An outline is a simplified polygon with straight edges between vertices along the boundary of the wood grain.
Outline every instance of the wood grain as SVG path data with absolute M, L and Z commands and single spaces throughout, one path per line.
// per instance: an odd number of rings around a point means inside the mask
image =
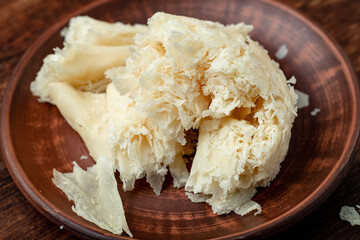
M 0 1 L 0 48 L 0 94 L 2 98 L 5 87 L 16 64 L 29 45 L 46 29 L 63 16 L 89 2 L 87 1 L 47 1 L 41 0 L 35 1 L 15 0 L 10 2 Z M 282 233 L 278 237 L 297 239 L 340 239 L 357 239 L 360 233 L 360 227 L 353 227 L 339 219 L 338 213 L 342 205 L 354 205 L 360 203 L 360 171 L 359 167 L 360 155 L 358 155 L 353 163 L 348 175 L 330 198 L 308 217 L 290 229 Z M 49 222 L 33 208 L 23 197 L 10 177 L 5 167 L 3 160 L 1 158 L 0 165 L 0 238 L 7 239 L 76 239 L 72 235 Z M 314 19 L 336 39 L 348 55 L 359 77 L 360 71 L 360 51 L 359 47 L 360 37 L 360 3 L 356 1 L 295 1 L 283 1 L 291 6 L 302 11 L 310 17 Z

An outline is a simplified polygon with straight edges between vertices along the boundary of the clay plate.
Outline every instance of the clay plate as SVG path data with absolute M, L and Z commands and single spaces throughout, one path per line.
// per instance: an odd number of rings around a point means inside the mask
M 134 191 L 123 192 L 119 183 L 119 188 L 129 226 L 135 238 L 160 239 L 191 239 L 222 238 L 226 239 L 267 236 L 278 232 L 302 218 L 327 198 L 342 179 L 354 154 L 359 132 L 359 89 L 355 75 L 346 57 L 335 42 L 314 24 L 297 12 L 278 3 L 267 1 L 236 0 L 214 1 L 195 1 L 189 0 L 175 1 L 155 0 L 149 1 L 137 0 L 125 1 L 95 2 L 61 20 L 47 31 L 31 46 L 18 65 L 13 74 L 5 95 L 1 114 L 2 149 L 8 169 L 17 185 L 25 196 L 35 208 L 56 224 L 63 225 L 75 234 L 85 238 L 114 239 L 127 237 L 114 235 L 86 221 L 72 212 L 70 203 L 65 196 L 51 181 L 53 167 L 65 173 L 71 171 L 73 166 L 72 162 L 77 161 L 83 168 L 94 164 L 92 159 L 79 160 L 81 155 L 88 155 L 88 151 L 79 136 L 71 128 L 62 117 L 55 106 L 38 102 L 29 90 L 29 85 L 42 65 L 42 60 L 55 47 L 63 45 L 59 32 L 67 23 L 70 17 L 77 15 L 87 15 L 109 21 L 121 21 L 127 23 L 146 23 L 146 19 L 157 11 L 162 11 L 216 21 L 226 24 L 242 22 L 255 25 L 251 36 L 267 49 L 272 57 L 280 45 L 287 44 L 290 51 L 286 58 L 278 61 L 289 79 L 294 74 L 298 80 L 294 87 L 310 95 L 310 106 L 300 110 L 294 125 L 289 151 L 278 176 L 268 188 L 260 189 L 254 198 L 263 208 L 262 214 L 255 216 L 250 214 L 243 217 L 233 214 L 215 216 L 208 205 L 203 203 L 193 203 L 186 197 L 183 189 L 173 189 L 170 177 L 166 180 L 161 196 L 156 196 L 145 181 L 139 180 Z M 315 117 L 309 114 L 315 107 L 321 110 Z

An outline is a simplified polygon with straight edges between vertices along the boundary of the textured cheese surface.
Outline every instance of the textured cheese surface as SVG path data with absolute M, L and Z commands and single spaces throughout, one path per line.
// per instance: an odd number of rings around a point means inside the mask
M 185 187 L 188 197 L 195 202 L 206 202 L 211 205 L 213 212 L 219 214 L 233 212 L 242 215 L 255 210 L 255 214 L 261 213 L 261 205 L 251 200 L 258 187 L 267 187 L 276 176 L 288 150 L 291 128 L 297 110 L 296 105 L 297 97 L 290 83 L 295 83 L 295 77 L 287 81 L 278 64 L 270 59 L 266 51 L 248 35 L 252 27 L 243 23 L 228 25 L 157 12 L 148 21 L 148 26 L 140 25 L 131 26 L 120 23 L 110 24 L 84 16 L 73 18 L 68 28 L 61 31 L 65 38 L 64 47 L 44 59 L 44 64 L 31 86 L 31 91 L 42 100 L 56 105 L 72 127 L 80 134 L 97 164 L 85 172 L 75 164 L 73 173 L 62 174 L 54 170 L 54 181 L 75 203 L 74 211 L 81 216 L 114 233 L 120 234 L 123 228 L 129 234 L 122 208 L 118 207 L 116 212 L 120 219 L 114 220 L 111 213 L 112 205 L 121 206 L 121 200 L 115 190 L 114 170 L 119 171 L 124 190 L 132 190 L 136 180 L 145 177 L 156 194 L 160 194 L 165 177 L 169 169 L 174 180 L 174 187 Z M 194 128 L 199 131 L 198 143 L 190 174 L 187 169 L 183 155 L 193 153 L 194 149 L 187 140 L 193 137 L 188 135 Z M 88 191 L 76 192 L 87 184 L 95 185 Z
M 292 87 L 287 85 L 286 79 L 278 64 L 271 60 L 265 50 L 246 34 L 253 28 L 242 23 L 227 26 L 217 23 L 161 13 L 157 13 L 148 21 L 149 29 L 135 36 L 135 44 L 130 50 L 130 56 L 126 62 L 126 66 L 113 69 L 108 74 L 118 91 L 134 100 L 135 107 L 146 118 L 150 118 L 170 139 L 174 139 L 184 145 L 184 131 L 193 128 L 201 128 L 197 149 L 191 171 L 185 189 L 189 192 L 188 196 L 195 201 L 207 201 L 212 207 L 214 212 L 221 214 L 233 211 L 243 214 L 254 209 L 262 209 L 250 200 L 259 186 L 268 186 L 278 172 L 288 149 L 291 128 L 296 112 L 295 104 L 297 98 Z
M 162 185 L 168 170 L 167 167 L 173 162 L 175 158 L 180 158 L 178 164 L 183 163 L 182 157 L 181 146 L 175 139 L 170 139 L 163 135 L 160 129 L 149 119 L 143 118 L 142 114 L 134 108 L 134 101 L 126 96 L 120 96 L 112 83 L 107 88 L 106 92 L 109 115 L 109 140 L 112 150 L 112 155 L 116 158 L 121 179 L 123 183 L 124 190 L 133 190 L 135 181 L 145 176 L 150 185 L 158 196 L 162 188 Z M 187 170 L 181 173 L 181 164 L 178 171 L 173 171 L 173 177 L 178 181 L 187 176 Z
M 55 53 L 47 56 L 41 69 L 38 73 L 35 81 L 31 83 L 31 91 L 43 101 L 47 101 L 53 103 L 51 97 L 48 92 L 49 83 L 54 82 L 65 82 L 79 89 L 88 91 L 99 92 L 104 91 L 109 80 L 105 78 L 105 71 L 109 68 L 125 64 L 125 59 L 129 54 L 129 46 L 134 43 L 132 39 L 135 34 L 144 30 L 147 27 L 143 25 L 132 26 L 119 23 L 112 24 L 93 19 L 84 16 L 80 16 L 72 19 L 68 28 L 64 32 L 65 36 L 64 49 L 55 48 Z
M 275 125 L 267 124 L 255 126 L 244 120 L 239 120 L 230 117 L 221 119 L 209 120 L 204 121 L 200 127 L 199 142 L 189 178 L 186 184 L 186 190 L 198 194 L 209 196 L 206 200 L 212 207 L 214 213 L 221 214 L 227 213 L 231 211 L 248 213 L 247 207 L 256 191 L 256 186 L 268 186 L 280 169 L 280 162 L 285 156 L 288 149 L 281 144 L 288 143 L 289 138 L 289 134 L 283 135 L 282 129 Z M 257 211 L 261 210 L 259 205 Z

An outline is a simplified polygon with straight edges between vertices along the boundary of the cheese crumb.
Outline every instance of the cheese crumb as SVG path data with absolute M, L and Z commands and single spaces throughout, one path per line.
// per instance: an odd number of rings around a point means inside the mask
M 284 58 L 285 58 L 288 53 L 289 50 L 288 49 L 286 44 L 282 44 L 279 48 L 275 54 L 276 58 L 280 60 Z
M 315 108 L 310 114 L 312 116 L 316 116 L 320 111 L 320 109 L 319 108 Z
M 111 158 L 103 157 L 104 158 L 99 158 L 97 164 L 87 169 L 86 171 L 81 168 L 74 162 L 73 172 L 69 173 L 61 173 L 53 169 L 53 183 L 67 195 L 68 199 L 74 201 L 75 204 L 72 209 L 75 213 L 89 221 L 94 223 L 100 227 L 116 234 L 121 234 L 123 230 L 131 236 L 131 233 L 126 222 L 121 199 L 117 189 L 117 182 L 114 173 L 114 163 Z
M 83 160 L 88 159 L 88 156 L 84 155 L 83 154 L 80 158 L 80 160 Z
M 295 88 L 295 92 L 298 97 L 298 99 L 296 105 L 298 109 L 305 108 L 303 107 L 308 107 L 309 105 L 309 95 L 296 89 Z
M 65 225 L 61 225 L 59 228 L 61 229 L 59 230 L 63 230 L 64 226 Z
M 60 32 L 60 36 L 63 37 L 65 37 L 66 36 L 68 31 L 68 27 L 64 27 Z
M 295 77 L 296 76 L 292 76 L 288 81 L 287 79 L 287 83 L 290 84 L 296 84 L 296 80 L 297 81 Z
M 357 210 L 353 207 L 345 206 L 343 206 L 339 214 L 341 219 L 345 221 L 348 221 L 352 226 L 356 225 L 360 225 L 360 215 Z

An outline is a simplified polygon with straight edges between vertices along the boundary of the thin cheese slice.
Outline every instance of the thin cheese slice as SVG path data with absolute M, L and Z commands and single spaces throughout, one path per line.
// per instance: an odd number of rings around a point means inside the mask
M 116 234 L 121 234 L 124 230 L 128 235 L 132 237 L 132 234 L 129 229 L 126 221 L 121 199 L 118 192 L 116 179 L 114 173 L 114 164 L 111 158 L 103 157 L 98 159 L 96 165 L 89 167 L 86 171 L 81 168 L 74 162 L 73 172 L 69 173 L 61 173 L 54 169 L 53 173 L 54 177 L 53 180 L 54 184 L 64 192 L 70 201 L 74 201 L 73 211 L 80 216 L 89 221 L 94 223 L 100 227 Z
M 92 157 L 96 160 L 103 156 L 111 157 L 110 146 L 108 142 L 108 117 L 106 99 L 105 93 L 99 93 L 83 92 L 64 82 L 57 82 L 49 84 L 49 95 L 52 99 L 53 102 L 67 121 L 72 127 L 81 137 L 85 143 Z
M 30 88 L 34 95 L 39 96 L 42 101 L 46 101 L 53 103 L 51 98 L 48 92 L 49 84 L 53 82 L 65 82 L 77 88 L 88 91 L 100 92 L 104 90 L 109 82 L 109 80 L 105 78 L 104 73 L 106 69 L 125 64 L 125 58 L 129 55 L 128 46 L 93 46 L 82 44 L 69 44 L 65 43 L 65 46 L 62 50 L 58 49 L 55 50 L 55 54 L 50 54 L 44 59 L 44 63 L 41 69 L 38 73 L 35 81 L 31 83 Z
M 66 82 L 77 88 L 85 91 L 100 92 L 104 92 L 109 80 L 105 78 L 104 72 L 109 68 L 125 65 L 125 58 L 129 56 L 129 47 L 134 43 L 133 40 L 134 35 L 148 28 L 144 25 L 129 25 L 121 23 L 110 23 L 98 20 L 85 16 L 79 16 L 71 19 L 69 26 L 61 33 L 65 36 L 64 49 L 55 48 L 55 53 L 47 56 L 41 69 L 38 73 L 35 81 L 31 83 L 31 91 L 43 101 L 52 102 L 48 92 L 49 83 L 54 82 Z
M 69 43 L 80 43 L 88 45 L 109 46 L 117 46 L 133 44 L 133 37 L 138 33 L 145 31 L 147 27 L 146 25 L 137 24 L 135 25 L 126 24 L 119 22 L 111 23 L 103 21 L 98 20 L 87 16 L 78 16 L 70 19 L 69 27 L 64 30 L 61 34 L 65 37 L 65 41 Z

